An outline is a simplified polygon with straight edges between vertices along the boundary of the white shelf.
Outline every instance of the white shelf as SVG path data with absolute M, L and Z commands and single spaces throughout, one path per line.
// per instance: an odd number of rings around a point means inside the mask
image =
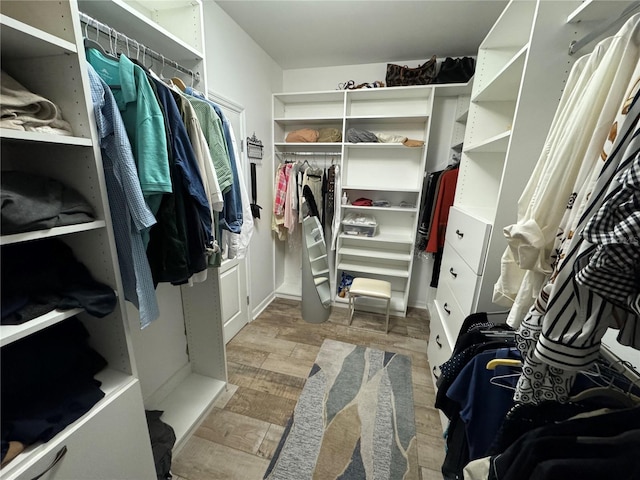
M 415 207 L 406 207 L 392 206 L 388 207 L 368 206 L 358 206 L 347 204 L 349 205 L 342 205 L 342 209 L 352 209 L 372 211 L 381 211 L 385 212 L 389 211 L 393 212 L 410 213 L 415 213 L 419 210 Z
M 429 117 L 428 115 L 406 115 L 402 116 L 388 115 L 362 115 L 358 116 L 349 116 L 345 117 L 346 120 L 353 123 L 360 122 L 371 124 L 396 124 L 418 122 L 422 123 L 428 121 Z
M 137 10 L 121 0 L 96 1 L 86 0 L 78 0 L 79 10 L 122 33 L 150 48 L 162 54 L 167 58 L 176 61 L 192 60 L 199 61 L 204 58 L 203 52 L 195 48 L 144 15 Z
M 341 238 L 346 239 L 352 239 L 361 241 L 366 242 L 385 242 L 412 245 L 414 240 L 411 235 L 395 234 L 378 232 L 375 236 L 370 237 L 362 236 L 350 235 L 342 233 L 338 236 Z
M 464 149 L 465 153 L 471 153 L 475 152 L 484 153 L 502 153 L 507 151 L 508 143 L 511 135 L 511 131 L 507 131 L 470 146 Z
M 343 185 L 341 188 L 344 190 L 349 190 L 372 191 L 393 192 L 414 193 L 418 193 L 421 191 L 416 188 L 393 188 L 381 186 L 379 187 L 374 187 L 370 185 L 363 185 L 361 186 L 349 184 L 350 185 Z
M 483 87 L 480 91 L 476 92 L 471 101 L 473 102 L 496 101 L 512 101 L 517 99 L 519 92 L 519 87 L 522 77 L 528 45 L 527 44 L 516 52 L 509 62 Z
M 359 248 L 351 247 L 340 247 L 340 255 L 342 256 L 346 255 L 370 258 L 384 259 L 409 262 L 413 256 L 409 253 L 398 252 L 385 249 L 380 249 L 360 247 Z
M 416 147 L 408 147 L 401 143 L 397 143 L 371 142 L 348 143 L 344 143 L 345 147 L 351 149 L 365 148 L 386 149 L 407 149 L 418 150 L 425 147 L 424 146 Z
M 275 123 L 285 126 L 295 125 L 296 126 L 300 125 L 309 128 L 328 126 L 338 126 L 342 128 L 343 117 L 334 117 L 331 116 L 327 117 L 293 117 L 287 118 L 285 117 L 273 119 Z
M 434 89 L 434 95 L 437 97 L 455 97 L 463 95 L 468 95 L 471 93 L 473 81 L 473 76 L 467 83 L 463 84 L 433 84 L 432 86 Z
M 93 377 L 101 383 L 100 389 L 105 393 L 105 398 L 115 394 L 120 390 L 126 387 L 130 383 L 136 379 L 130 375 L 107 367 L 99 372 Z
M 285 104 L 305 104 L 335 102 L 343 101 L 344 99 L 345 91 L 334 90 L 334 91 L 297 92 L 293 93 L 278 93 L 274 94 L 274 98 Z
M 81 307 L 64 311 L 56 309 L 46 314 L 26 322 L 20 325 L 0 325 L 0 346 L 4 346 L 26 337 L 46 328 L 72 317 L 84 311 Z
M 466 124 L 468 117 L 469 110 L 467 109 L 457 117 L 456 117 L 455 121 L 459 123 Z
M 346 91 L 348 101 L 369 101 L 373 102 L 378 101 L 398 100 L 423 101 L 430 99 L 433 93 L 434 85 L 427 85 L 425 86 L 411 86 L 403 87 L 363 89 L 351 90 Z
M 5 245 L 41 239 L 55 237 L 75 233 L 99 229 L 106 227 L 106 222 L 102 220 L 98 220 L 90 222 L 51 228 L 51 229 L 5 235 L 0 236 L 0 245 Z
M 150 405 L 149 408 L 165 411 L 161 419 L 175 430 L 176 440 L 175 451 L 179 450 L 183 442 L 185 442 L 190 434 L 199 424 L 201 419 L 206 415 L 217 398 L 225 389 L 225 382 L 201 375 L 193 373 L 188 376 L 168 395 L 156 405 Z
M 320 261 L 327 258 L 327 256 L 325 253 L 314 258 L 310 258 L 310 262 L 312 263 L 315 262 Z
M 21 59 L 45 57 L 69 54 L 77 54 L 77 49 L 75 44 L 55 36 L 0 13 L 0 43 L 3 60 L 12 59 Z
M 42 143 L 47 143 L 69 145 L 74 146 L 91 147 L 93 143 L 91 139 L 89 138 L 60 135 L 39 132 L 16 130 L 4 128 L 0 128 L 0 138 L 3 140 Z
M 331 147 L 335 150 L 340 150 L 343 145 L 339 142 L 277 142 L 273 145 L 278 148 L 294 147 L 298 149 L 302 148 L 306 148 L 310 151 L 314 151 L 317 150 L 321 152 L 328 147 Z
M 406 268 L 396 268 L 384 266 L 379 266 L 369 263 L 365 264 L 367 265 L 340 261 L 337 267 L 340 270 L 352 272 L 359 272 L 374 275 L 381 275 L 394 277 L 407 278 L 409 277 L 409 270 Z

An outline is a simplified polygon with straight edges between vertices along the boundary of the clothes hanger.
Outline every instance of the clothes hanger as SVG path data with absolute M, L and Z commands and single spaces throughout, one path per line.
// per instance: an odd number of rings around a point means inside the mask
M 186 86 L 182 79 L 181 79 L 178 77 L 172 77 L 170 80 L 173 84 L 177 86 L 181 91 L 185 92 L 187 87 Z
M 115 57 L 114 57 L 107 52 L 99 42 L 99 38 L 100 32 L 98 24 L 96 20 L 96 39 L 94 40 L 90 39 L 88 33 L 88 27 L 89 22 L 85 23 L 85 26 L 83 44 L 85 50 L 90 49 L 94 49 L 104 56 L 113 60 L 119 60 Z
M 489 361 L 486 366 L 486 370 L 494 370 L 499 366 L 522 367 L 522 362 L 521 360 L 505 358 L 497 358 Z
M 569 400 L 577 403 L 595 399 L 601 399 L 615 404 L 615 406 L 626 408 L 635 407 L 640 405 L 640 398 L 639 398 L 632 394 L 623 392 L 613 387 L 594 387 L 589 389 L 584 390 L 573 396 Z
M 517 372 L 519 373 L 514 373 L 501 375 L 497 375 L 491 378 L 489 381 L 492 385 L 498 386 L 502 388 L 505 388 L 509 390 L 515 391 L 517 389 L 512 384 L 506 383 L 501 383 L 501 380 L 507 380 L 505 379 L 520 377 L 522 372 Z M 508 359 L 503 359 L 506 360 Z

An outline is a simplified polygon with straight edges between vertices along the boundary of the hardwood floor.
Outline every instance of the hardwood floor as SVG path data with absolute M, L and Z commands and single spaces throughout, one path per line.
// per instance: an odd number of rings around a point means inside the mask
M 435 393 L 428 367 L 426 353 L 429 330 L 427 312 L 419 309 L 410 309 L 406 318 L 391 317 L 389 334 L 384 334 L 384 316 L 356 311 L 352 326 L 347 325 L 347 309 L 335 307 L 328 321 L 321 324 L 311 324 L 302 320 L 299 301 L 276 299 L 257 319 L 246 326 L 227 344 L 229 387 L 199 428 L 173 460 L 172 470 L 175 480 L 260 480 L 268 466 L 321 345 L 326 338 L 404 354 L 411 356 L 419 462 L 422 480 L 443 479 L 439 470 L 444 457 L 444 444 L 438 412 L 433 407 Z

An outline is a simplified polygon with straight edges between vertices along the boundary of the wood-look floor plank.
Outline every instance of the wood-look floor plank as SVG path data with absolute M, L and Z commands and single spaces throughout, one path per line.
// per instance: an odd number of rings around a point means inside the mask
M 445 451 L 444 442 L 440 439 L 427 435 L 417 433 L 418 447 L 418 464 L 423 467 L 433 470 L 440 470 L 445 457 Z
M 443 476 L 440 470 L 434 470 L 423 467 L 421 467 L 421 480 L 443 480 Z
M 197 436 L 192 436 L 187 442 L 181 452 L 174 460 L 172 466 L 172 472 L 179 476 L 189 480 L 261 480 L 268 466 L 269 461 L 258 456 L 250 454 L 216 443 L 207 440 Z
M 297 400 L 306 380 L 306 376 L 303 378 L 291 375 L 245 365 L 236 364 L 228 363 L 229 381 L 240 386 L 275 395 L 290 399 Z
M 214 408 L 204 420 L 198 429 L 196 430 L 195 435 L 210 441 L 252 454 L 257 454 L 260 447 L 270 427 L 269 423 L 226 410 Z
M 229 400 L 234 394 L 239 386 L 229 383 L 228 381 L 225 391 L 221 393 L 214 404 L 214 407 L 219 408 L 224 408 Z
M 424 366 L 412 364 L 412 379 L 414 384 L 418 384 L 428 386 L 434 389 L 433 383 L 429 366 L 430 365 Z
M 258 331 L 243 328 L 231 341 L 229 345 L 236 346 L 242 346 L 264 352 L 271 353 L 279 353 L 288 355 L 292 352 L 296 345 L 295 342 L 268 336 L 263 335 Z
M 306 345 L 298 344 L 294 349 L 290 356 L 294 359 L 296 359 L 311 362 L 312 365 L 315 361 L 315 360 L 320 349 L 320 347 L 310 345 Z
M 293 359 L 292 356 L 285 356 L 271 353 L 263 363 L 261 369 L 275 372 L 306 379 L 313 365 L 313 360 L 309 361 L 300 359 Z
M 263 441 L 258 451 L 259 456 L 264 458 L 271 459 L 273 456 L 282 436 L 285 430 L 285 428 L 279 425 L 271 424 Z
M 427 407 L 434 408 L 435 400 L 435 391 L 427 386 L 416 384 L 413 385 L 414 403 L 416 405 Z
M 270 423 L 285 426 L 288 420 L 291 416 L 295 407 L 296 400 L 285 398 L 284 397 L 254 390 L 249 388 L 239 387 L 236 393 L 230 400 L 225 408 L 231 411 Z
M 442 436 L 442 426 L 440 420 L 439 411 L 434 408 L 427 407 L 419 405 L 414 406 L 415 415 L 416 431 L 423 434 L 441 438 Z
M 235 345 L 227 347 L 227 362 L 249 365 L 256 367 L 260 367 L 269 354 L 269 352 L 260 351 L 253 348 L 241 345 Z

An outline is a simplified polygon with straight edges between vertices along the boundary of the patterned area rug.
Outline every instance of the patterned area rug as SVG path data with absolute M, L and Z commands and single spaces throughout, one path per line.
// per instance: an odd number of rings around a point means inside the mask
M 412 385 L 411 360 L 406 356 L 326 339 L 319 352 L 291 418 L 264 478 L 270 480 L 359 480 L 363 479 L 390 480 L 419 480 Z

